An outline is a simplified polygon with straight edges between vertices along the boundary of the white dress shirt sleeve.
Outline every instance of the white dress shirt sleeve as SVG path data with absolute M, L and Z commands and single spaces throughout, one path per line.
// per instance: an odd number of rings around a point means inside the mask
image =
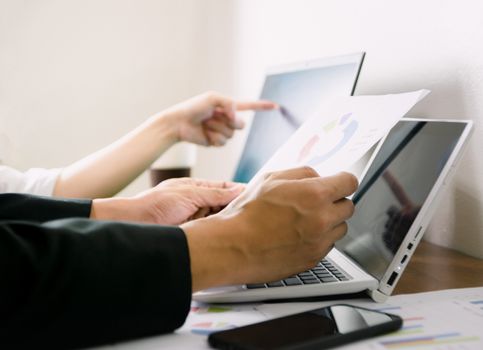
M 0 193 L 27 193 L 45 196 L 52 196 L 56 182 L 63 168 L 48 169 L 34 168 L 30 169 L 25 172 L 21 172 L 10 167 L 2 165 L 0 165 Z

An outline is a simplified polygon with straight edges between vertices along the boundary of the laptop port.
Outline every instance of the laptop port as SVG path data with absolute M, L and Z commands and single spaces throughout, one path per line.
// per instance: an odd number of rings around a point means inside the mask
M 421 226 L 420 226 L 415 236 L 414 237 L 415 240 L 419 235 L 421 232 L 423 227 Z
M 406 255 L 404 255 L 401 261 L 401 264 L 404 264 L 407 259 L 408 256 Z
M 411 250 L 413 248 L 413 244 L 411 243 L 409 243 L 407 247 L 408 250 Z
M 394 283 L 398 275 L 398 273 L 394 272 L 393 272 L 387 282 L 387 285 L 392 286 Z

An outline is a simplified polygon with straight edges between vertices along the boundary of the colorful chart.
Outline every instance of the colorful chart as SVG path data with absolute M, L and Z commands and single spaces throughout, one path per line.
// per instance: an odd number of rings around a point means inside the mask
M 452 333 L 440 334 L 429 336 L 421 336 L 398 339 L 393 341 L 384 341 L 380 343 L 380 344 L 388 349 L 403 348 L 413 348 L 417 346 L 429 346 L 444 345 L 468 342 L 480 341 L 480 338 L 476 336 L 463 336 L 457 332 Z
M 190 310 L 191 312 L 196 313 L 221 313 L 230 311 L 234 311 L 233 308 L 229 307 L 215 306 L 202 307 L 198 306 L 192 306 Z
M 302 162 L 310 166 L 316 166 L 327 161 L 339 152 L 344 146 L 348 144 L 351 139 L 355 134 L 359 125 L 358 121 L 354 118 L 352 113 L 347 113 L 338 118 L 331 121 L 322 127 L 323 134 L 314 134 L 302 147 L 299 152 L 297 159 L 299 163 Z M 332 139 L 332 145 L 327 151 L 326 144 L 324 144 L 324 150 L 317 150 L 317 145 L 322 140 Z M 317 155 L 318 151 L 322 151 L 323 153 Z
M 231 324 L 227 322 L 201 322 L 192 325 L 191 331 L 193 334 L 202 335 L 206 336 L 214 332 L 223 330 L 236 328 L 236 326 Z
M 444 322 L 438 327 L 439 331 L 434 328 L 429 328 L 428 324 L 434 323 L 434 318 L 430 316 L 431 322 L 428 318 L 412 314 L 416 310 L 413 308 L 407 308 L 399 306 L 389 306 L 376 309 L 379 311 L 398 314 L 403 318 L 403 327 L 398 331 L 382 337 L 378 344 L 382 347 L 388 349 L 411 349 L 415 348 L 422 349 L 448 349 L 455 345 L 461 346 L 464 344 L 472 345 L 481 340 L 479 336 L 458 331 L 445 326 Z M 470 303 L 479 305 L 480 302 L 483 307 L 483 301 L 478 300 Z

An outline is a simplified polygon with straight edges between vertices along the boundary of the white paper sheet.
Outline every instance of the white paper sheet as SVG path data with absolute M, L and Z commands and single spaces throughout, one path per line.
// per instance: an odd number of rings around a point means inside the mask
M 398 349 L 443 350 L 483 350 L 483 287 L 479 288 L 456 289 L 443 291 L 391 296 L 385 304 L 376 303 L 369 299 L 357 299 L 323 302 L 310 302 L 230 305 L 207 305 L 193 302 L 191 311 L 183 327 L 174 333 L 96 349 L 136 350 L 181 349 L 209 349 L 207 342 L 207 334 L 219 330 L 228 329 L 269 319 L 314 309 L 338 303 L 350 304 L 400 315 L 404 321 L 401 331 L 336 348 L 342 350 L 385 350 Z
M 452 290 L 442 292 L 395 296 L 389 299 L 389 303 L 382 305 L 370 304 L 371 308 L 399 315 L 403 318 L 403 326 L 401 331 L 339 348 L 346 350 L 388 350 L 393 349 L 462 350 L 483 350 L 483 288 L 470 289 Z
M 340 302 L 399 315 L 403 318 L 403 326 L 401 330 L 390 334 L 373 338 L 337 348 L 342 350 L 379 350 L 402 349 L 453 350 L 470 350 L 483 349 L 483 288 L 468 288 L 422 293 L 392 296 L 383 304 L 376 303 L 371 300 L 344 300 Z M 257 305 L 257 310 L 270 318 L 280 317 L 294 313 L 301 312 L 337 303 L 333 301 L 329 302 L 312 303 L 270 304 Z
M 378 141 L 418 102 L 428 94 L 429 90 L 420 90 L 412 92 L 377 96 L 358 96 L 337 98 L 321 106 L 272 157 L 248 184 L 244 194 L 231 203 L 226 210 L 240 206 L 255 196 L 264 174 L 274 171 L 307 165 L 313 168 L 322 176 L 331 175 L 341 171 L 347 170 L 363 156 Z M 276 132 L 276 130 L 267 130 L 267 132 Z

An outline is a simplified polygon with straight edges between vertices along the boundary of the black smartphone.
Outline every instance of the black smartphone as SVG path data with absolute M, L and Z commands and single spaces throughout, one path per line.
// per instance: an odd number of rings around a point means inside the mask
M 208 341 L 211 346 L 220 349 L 252 349 L 324 349 L 348 343 L 397 330 L 402 327 L 402 320 L 399 316 L 344 304 L 335 305 L 270 320 L 233 329 L 213 333 L 208 337 Z

